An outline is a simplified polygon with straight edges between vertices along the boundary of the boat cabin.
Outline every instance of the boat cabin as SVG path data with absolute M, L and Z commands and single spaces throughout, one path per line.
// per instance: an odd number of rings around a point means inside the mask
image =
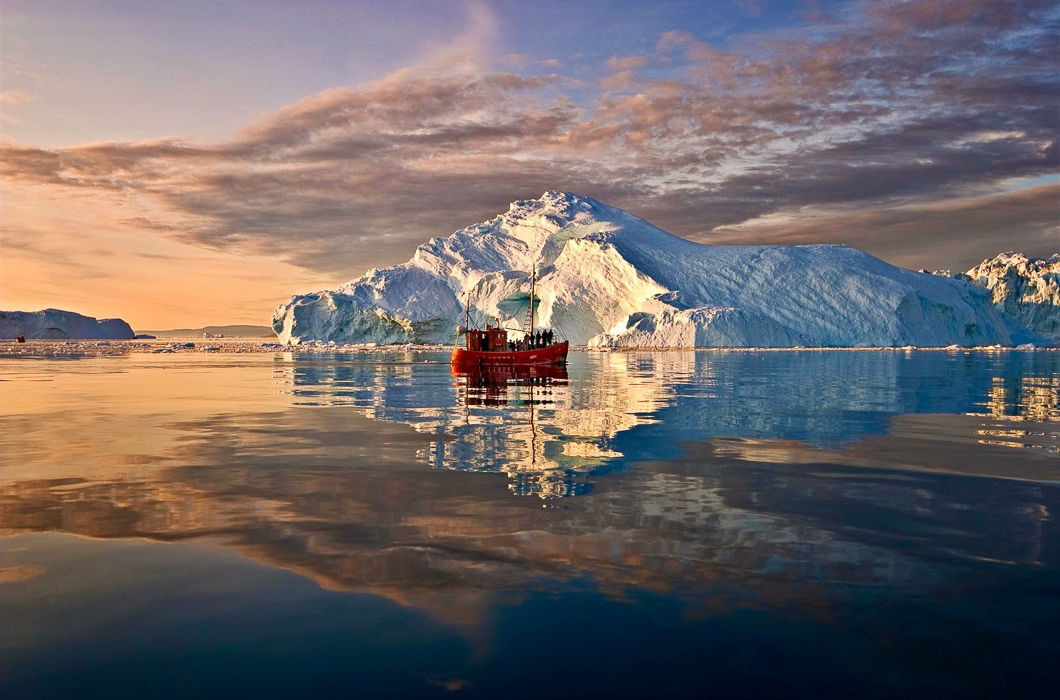
M 507 330 L 503 328 L 499 328 L 487 325 L 485 330 L 473 329 L 469 329 L 467 332 L 466 346 L 468 350 L 484 352 L 500 352 L 508 350 Z

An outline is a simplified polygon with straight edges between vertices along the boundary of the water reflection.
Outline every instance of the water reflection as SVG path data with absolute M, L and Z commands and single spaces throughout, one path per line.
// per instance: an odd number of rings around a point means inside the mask
M 404 356 L 390 356 L 381 368 L 349 356 L 317 357 L 294 363 L 288 378 L 291 392 L 299 404 L 319 406 L 353 405 L 374 419 L 409 424 L 418 431 L 442 437 L 420 453 L 421 459 L 437 469 L 507 473 L 512 493 L 545 497 L 582 495 L 592 489 L 586 478 L 623 455 L 611 447 L 615 437 L 635 426 L 653 421 L 652 414 L 670 401 L 668 388 L 657 380 L 654 361 L 650 369 L 619 356 L 579 358 L 588 361 L 572 365 L 573 382 L 567 368 L 537 369 L 522 376 L 501 370 L 492 374 L 453 374 L 443 357 Z M 694 371 L 694 354 L 686 353 L 668 357 L 657 365 L 662 371 Z
M 698 620 L 734 620 L 717 628 L 719 654 L 742 629 L 753 658 L 807 648 L 821 653 L 805 660 L 824 679 L 835 654 L 850 654 L 855 682 L 905 669 L 915 688 L 926 671 L 910 650 L 952 649 L 956 661 L 936 674 L 948 688 L 979 688 L 978 668 L 1004 668 L 1032 674 L 1055 656 L 1060 576 L 1060 465 L 1060 353 L 682 352 L 574 355 L 567 371 L 534 375 L 453 375 L 444 354 L 401 353 L 379 356 L 124 357 L 66 362 L 0 360 L 8 400 L 0 408 L 0 535 L 56 531 L 92 537 L 216 543 L 258 562 L 295 572 L 329 590 L 362 592 L 387 599 L 475 640 L 487 659 L 506 623 L 510 639 L 524 640 L 534 624 L 503 616 L 526 600 L 578 598 L 548 622 L 541 644 L 570 640 L 572 667 L 596 648 L 602 669 L 615 663 L 607 638 L 591 644 L 591 630 L 605 627 L 618 607 L 650 610 L 630 629 L 612 630 L 638 640 L 653 639 L 678 666 L 675 684 L 703 677 Z M 36 549 L 0 549 L 0 604 L 26 611 L 20 631 L 0 631 L 0 647 L 22 661 L 43 656 L 33 636 L 47 630 L 62 648 L 70 615 L 42 603 L 49 589 L 77 598 L 82 571 L 56 583 Z M 347 630 L 317 635 L 334 608 L 327 604 L 313 618 L 295 606 L 306 639 L 323 638 L 323 652 Z M 248 569 L 243 589 L 205 606 L 207 618 L 254 590 L 261 574 Z M 394 643 L 394 659 L 413 648 L 431 647 L 418 627 Z M 191 570 L 180 585 L 210 586 L 191 553 L 179 560 Z M 503 678 L 526 659 L 521 643 L 496 673 Z M 243 648 L 258 632 L 226 628 L 233 649 Z M 613 607 L 593 618 L 582 603 L 602 599 Z M 110 601 L 119 620 L 129 617 L 121 601 Z M 178 596 L 193 608 L 201 600 L 181 589 Z M 632 645 L 622 664 L 645 652 Z M 88 598 L 83 609 L 93 611 L 103 598 Z M 150 579 L 147 588 L 176 584 Z
M 552 387 L 567 386 L 568 374 L 566 366 L 536 366 L 460 367 L 451 366 L 450 371 L 453 377 L 458 379 L 458 402 L 466 407 L 477 406 L 532 405 L 552 403 Z
M 1060 505 L 1058 490 L 1050 485 L 1015 481 L 986 482 L 930 473 L 893 473 L 834 464 L 751 461 L 730 446 L 741 441 L 716 440 L 692 447 L 682 459 L 649 463 L 600 481 L 590 497 L 565 501 L 563 507 L 541 508 L 534 499 L 511 498 L 504 485 L 486 475 L 408 469 L 416 442 L 401 434 L 381 435 L 364 424 L 346 425 L 345 437 L 299 453 L 265 457 L 260 440 L 225 439 L 236 427 L 268 433 L 295 418 L 292 414 L 239 423 L 227 418 L 197 425 L 200 435 L 184 446 L 184 464 L 137 476 L 116 474 L 112 479 L 9 480 L 0 485 L 0 532 L 59 531 L 99 537 L 145 537 L 166 541 L 211 537 L 257 560 L 303 573 L 327 588 L 368 592 L 423 609 L 456 625 L 477 625 L 498 595 L 526 590 L 561 590 L 583 580 L 619 599 L 645 589 L 664 593 L 699 611 L 795 604 L 814 606 L 869 585 L 900 592 L 913 584 L 930 589 L 965 575 L 954 563 L 1003 562 L 1013 565 L 1057 567 L 1060 558 L 1053 514 Z M 390 450 L 369 450 L 336 466 L 328 457 L 334 446 L 362 440 L 390 442 Z M 324 416 L 321 430 L 338 430 L 344 416 Z M 975 586 L 987 586 L 998 572 L 983 571 Z
M 443 384 L 444 358 L 392 357 L 385 371 L 342 356 L 294 362 L 287 379 L 296 401 L 318 405 L 355 405 L 374 419 L 408 424 L 421 432 L 442 437 L 420 453 L 423 460 L 441 470 L 504 472 L 510 476 L 512 492 L 550 497 L 589 493 L 594 476 L 610 472 L 633 460 L 681 457 L 684 442 L 724 437 L 757 441 L 768 440 L 795 441 L 801 449 L 844 451 L 871 437 L 895 434 L 895 424 L 915 415 L 969 416 L 953 446 L 962 456 L 976 461 L 978 444 L 1057 453 L 1060 384 L 1057 353 L 877 352 L 688 352 L 575 355 L 567 378 L 497 375 L 456 376 L 456 382 Z M 1001 475 L 988 463 L 983 465 L 987 474 Z M 901 467 L 918 466 L 916 454 Z
M 1016 448 L 1041 448 L 1054 453 L 1060 452 L 1060 448 L 1049 440 L 1051 431 L 1034 427 L 1035 423 L 1060 421 L 1060 377 L 1033 376 L 1016 378 L 1001 376 L 993 377 L 985 412 L 971 414 L 989 416 L 992 422 L 978 429 L 981 443 Z
M 705 580 L 737 587 L 731 598 L 712 589 L 710 605 L 758 605 L 831 595 L 849 585 L 898 586 L 948 577 L 944 561 L 990 561 L 1039 566 L 1058 563 L 1051 514 L 1057 510 L 1058 355 L 969 355 L 961 353 L 693 353 L 577 355 L 568 370 L 530 376 L 452 374 L 444 356 L 409 354 L 385 356 L 185 360 L 177 365 L 132 358 L 87 365 L 85 371 L 54 375 L 60 392 L 33 393 L 0 427 L 9 455 L 0 477 L 0 532 L 63 531 L 99 537 L 218 538 L 257 559 L 302 572 L 330 588 L 370 591 L 456 621 L 477 620 L 492 594 L 588 581 L 621 597 L 630 588 L 667 591 L 702 606 Z M 1025 431 L 1018 439 L 986 432 L 1008 425 Z M 512 498 L 512 494 L 580 497 L 571 499 Z
M 569 386 L 566 366 L 451 368 L 452 375 L 457 381 L 457 404 L 464 408 L 464 426 L 448 426 L 447 430 L 458 437 L 457 442 L 435 442 L 423 455 L 428 464 L 438 467 L 460 464 L 474 464 L 478 471 L 502 471 L 509 476 L 509 490 L 520 495 L 535 494 L 544 497 L 585 495 L 590 485 L 577 480 L 578 466 L 558 460 L 556 433 L 536 416 L 540 408 L 555 406 L 558 391 L 562 393 Z M 502 408 L 500 412 L 492 411 L 482 412 L 479 408 Z

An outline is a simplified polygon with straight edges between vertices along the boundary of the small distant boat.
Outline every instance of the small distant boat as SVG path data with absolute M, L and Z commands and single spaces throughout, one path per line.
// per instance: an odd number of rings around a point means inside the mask
M 531 278 L 530 303 L 528 315 L 528 331 L 512 330 L 513 338 L 509 340 L 509 329 L 487 324 L 485 329 L 472 329 L 470 318 L 470 292 L 466 302 L 464 326 L 460 329 L 465 337 L 465 348 L 455 348 L 451 356 L 451 364 L 460 367 L 547 365 L 560 365 L 565 364 L 570 342 L 558 340 L 551 329 L 534 329 L 534 307 L 536 276 L 536 269 Z

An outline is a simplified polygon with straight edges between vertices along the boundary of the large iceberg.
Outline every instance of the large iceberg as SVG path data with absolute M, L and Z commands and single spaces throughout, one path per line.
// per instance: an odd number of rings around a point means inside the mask
M 134 337 L 133 331 L 129 324 L 120 318 L 98 319 L 71 312 L 57 309 L 47 309 L 33 312 L 11 311 L 0 311 L 0 338 L 8 339 L 23 336 L 30 339 L 129 339 Z
M 1045 341 L 994 307 L 988 292 L 970 283 L 895 267 L 859 250 L 840 245 L 780 246 L 709 246 L 674 236 L 627 212 L 575 194 L 548 191 L 539 199 L 513 202 L 507 213 L 421 245 L 409 262 L 373 270 L 335 290 L 294 296 L 274 312 L 273 327 L 282 342 L 294 344 L 307 340 L 380 343 L 453 342 L 469 296 L 473 323 L 497 321 L 511 327 L 523 327 L 527 318 L 531 273 L 537 271 L 535 324 L 551 327 L 574 344 L 619 347 L 766 347 L 825 346 L 836 347 L 986 345 Z

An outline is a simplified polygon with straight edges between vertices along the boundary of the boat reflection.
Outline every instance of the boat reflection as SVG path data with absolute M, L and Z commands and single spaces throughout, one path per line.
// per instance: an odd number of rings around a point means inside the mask
M 479 367 L 453 364 L 451 370 L 457 392 L 457 405 L 463 409 L 464 422 L 455 431 L 462 440 L 473 444 L 477 435 L 487 434 L 490 439 L 461 458 L 453 459 L 453 443 L 436 443 L 428 450 L 431 463 L 460 464 L 481 471 L 483 463 L 491 465 L 487 470 L 503 471 L 509 478 L 509 490 L 520 495 L 534 495 L 544 498 L 576 496 L 588 493 L 592 486 L 585 481 L 586 465 L 574 465 L 562 458 L 563 432 L 555 429 L 555 407 L 569 403 L 567 370 L 565 366 L 550 365 L 528 366 L 504 365 Z M 543 423 L 538 414 L 539 406 L 549 408 Z
M 567 367 L 563 365 L 486 366 L 484 367 L 451 365 L 452 376 L 457 379 L 458 400 L 464 407 L 477 406 L 530 405 L 555 403 L 553 388 L 566 385 L 568 381 Z

